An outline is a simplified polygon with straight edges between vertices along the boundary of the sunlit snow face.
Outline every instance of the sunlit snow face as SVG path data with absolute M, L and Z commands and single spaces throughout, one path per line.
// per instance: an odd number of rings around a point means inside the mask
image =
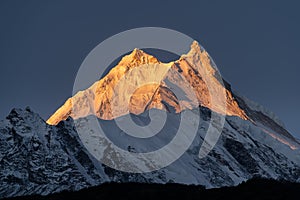
M 226 93 L 221 76 L 207 52 L 189 37 L 176 31 L 167 28 L 137 28 L 120 33 L 109 38 L 94 48 L 84 61 L 78 72 L 74 85 L 74 96 L 71 100 L 72 116 L 77 116 L 75 122 L 78 133 L 83 143 L 93 156 L 102 163 L 115 169 L 127 172 L 139 173 L 155 171 L 171 164 L 187 151 L 197 135 L 200 118 L 199 105 L 204 105 L 217 111 L 211 113 L 211 118 L 199 154 L 200 159 L 205 157 L 215 145 L 220 135 L 225 121 L 226 107 Z M 109 78 L 101 80 L 91 86 L 88 90 L 77 93 L 82 87 L 95 78 L 95 73 L 100 77 L 98 70 L 104 73 L 105 69 L 98 66 L 108 66 L 111 61 L 133 49 L 132 47 L 161 49 L 181 56 L 191 44 L 191 49 L 189 53 L 181 57 L 185 62 L 178 61 L 167 63 L 162 63 L 151 57 L 141 58 L 127 66 L 131 67 L 118 66 L 125 72 L 120 75 L 120 70 Z M 130 111 L 134 110 L 134 97 L 138 101 L 145 101 L 143 108 L 136 106 L 135 114 L 141 114 L 145 111 L 149 112 L 146 118 L 150 121 L 146 123 L 142 120 L 143 116 L 135 116 L 136 120 L 133 119 Z M 196 86 L 200 81 L 202 85 L 201 89 L 206 88 L 207 98 L 203 103 Z M 114 120 L 114 126 L 108 123 L 104 129 L 98 118 Z M 154 93 L 149 95 L 141 93 L 145 87 L 158 87 L 150 90 Z M 85 106 L 94 105 L 84 112 L 77 103 L 85 102 Z M 210 73 L 211 78 L 198 77 L 198 73 Z M 170 138 L 162 144 L 163 139 L 155 139 L 156 136 Z M 106 101 L 102 102 L 98 95 L 105 95 Z M 150 148 L 145 146 L 147 140 L 152 141 Z M 170 114 L 170 108 L 174 109 L 176 113 Z M 192 82 L 197 76 L 199 81 Z M 136 48 L 133 53 L 140 53 Z M 85 99 L 79 102 L 75 99 Z M 108 126 L 110 130 L 104 131 Z M 155 60 L 150 62 L 144 60 Z M 114 68 L 108 75 L 113 72 Z

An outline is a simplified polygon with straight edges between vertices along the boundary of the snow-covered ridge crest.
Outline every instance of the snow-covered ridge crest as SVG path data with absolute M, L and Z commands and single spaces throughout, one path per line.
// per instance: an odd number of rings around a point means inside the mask
M 260 112 L 267 116 L 273 120 L 279 125 L 284 128 L 286 128 L 284 123 L 275 113 L 258 103 L 253 101 L 246 97 L 242 95 L 238 94 L 238 92 L 234 91 L 235 94 L 239 95 L 251 109 L 255 111 Z

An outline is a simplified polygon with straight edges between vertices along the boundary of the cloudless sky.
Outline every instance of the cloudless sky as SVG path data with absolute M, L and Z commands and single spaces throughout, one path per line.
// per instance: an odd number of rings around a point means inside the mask
M 107 38 L 122 31 L 138 27 L 153 26 L 169 28 L 185 33 L 199 42 L 209 53 L 216 63 L 224 78 L 240 93 L 270 109 L 282 119 L 291 133 L 300 137 L 299 115 L 300 109 L 300 78 L 298 78 L 300 70 L 299 62 L 300 48 L 300 1 L 234 1 L 230 0 L 222 1 L 209 0 L 205 1 L 198 0 L 192 1 L 155 1 L 151 0 L 145 1 L 60 1 L 56 0 L 48 1 L 28 1 L 0 0 L 0 118 L 4 118 L 12 108 L 30 106 L 46 120 L 72 93 L 73 84 L 77 71 L 86 55 L 98 44 Z

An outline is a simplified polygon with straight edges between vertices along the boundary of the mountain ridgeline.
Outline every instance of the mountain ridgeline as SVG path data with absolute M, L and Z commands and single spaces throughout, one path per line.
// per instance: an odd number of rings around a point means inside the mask
M 130 98 L 128 109 L 130 113 L 139 114 L 143 113 L 147 109 L 155 108 L 165 110 L 169 107 L 173 108 L 178 113 L 185 109 L 201 106 L 206 107 L 214 111 L 225 115 L 234 116 L 238 116 L 243 119 L 247 119 L 247 115 L 239 106 L 232 93 L 229 88 L 225 88 L 223 84 L 223 80 L 217 76 L 216 68 L 208 54 L 197 42 L 193 42 L 191 49 L 186 55 L 182 55 L 179 60 L 168 63 L 161 63 L 157 58 L 138 49 L 134 49 L 131 54 L 124 56 L 118 64 L 103 78 L 95 83 L 87 89 L 79 92 L 75 95 L 67 100 L 64 105 L 57 110 L 47 121 L 47 123 L 54 125 L 63 120 L 67 119 L 69 116 L 76 119 L 90 115 L 96 115 L 98 118 L 108 120 L 127 114 L 127 110 L 122 110 L 128 103 L 125 98 L 121 99 L 116 102 L 120 109 L 112 113 L 111 106 L 115 88 L 122 77 L 131 70 L 147 64 L 155 70 L 138 70 L 137 73 L 131 73 L 127 78 L 131 84 L 125 84 L 121 86 L 121 91 L 126 91 L 128 87 L 134 87 L 144 80 L 151 76 L 159 79 L 158 83 L 149 84 L 137 89 Z M 172 91 L 171 84 L 180 85 L 187 99 L 182 101 L 182 108 L 179 104 L 178 100 Z M 223 107 L 211 101 L 211 92 L 215 95 L 222 95 L 223 89 L 226 96 L 226 106 Z M 192 98 L 187 89 L 191 87 L 195 93 L 197 102 Z M 186 83 L 182 81 L 178 73 L 180 73 L 186 81 Z M 206 86 L 210 83 L 210 89 Z

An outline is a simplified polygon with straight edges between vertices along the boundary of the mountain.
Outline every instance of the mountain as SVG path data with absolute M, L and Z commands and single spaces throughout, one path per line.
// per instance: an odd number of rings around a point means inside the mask
M 45 195 L 54 192 L 62 191 L 66 189 L 77 190 L 89 186 L 97 184 L 106 180 L 104 174 L 100 172 L 101 166 L 93 159 L 90 156 L 81 143 L 77 133 L 69 120 L 59 123 L 56 127 L 48 125 L 39 115 L 32 112 L 29 107 L 24 110 L 18 109 L 12 110 L 5 120 L 0 121 L 0 181 L 0 197 L 4 197 L 34 194 L 40 194 Z
M 195 40 L 191 46 L 191 50 L 185 55 L 181 56 L 178 61 L 167 63 L 162 63 L 154 57 L 136 48 L 131 54 L 126 56 L 102 79 L 96 82 L 88 89 L 79 92 L 75 95 L 67 100 L 64 105 L 55 112 L 47 121 L 47 123 L 54 125 L 63 120 L 67 119 L 69 116 L 75 119 L 81 118 L 90 115 L 95 115 L 99 118 L 109 120 L 127 114 L 128 110 L 123 109 L 128 103 L 125 98 L 118 98 L 117 102 L 119 109 L 112 114 L 111 106 L 113 99 L 116 86 L 122 77 L 131 70 L 147 64 L 153 70 L 138 70 L 125 77 L 132 84 L 124 84 L 120 86 L 120 91 L 129 91 L 128 87 L 135 87 L 146 79 L 153 80 L 157 80 L 156 82 L 137 89 L 131 97 L 128 108 L 130 113 L 140 114 L 149 109 L 154 108 L 166 110 L 170 107 L 176 110 L 177 114 L 184 109 L 201 106 L 209 108 L 214 111 L 231 116 L 238 116 L 243 119 L 247 119 L 245 112 L 240 108 L 231 91 L 223 86 L 219 77 L 217 77 L 216 69 L 207 52 L 199 46 Z M 210 92 L 207 86 L 208 82 L 211 86 L 210 90 L 216 94 L 223 93 L 227 95 L 226 102 L 226 110 L 211 102 Z M 185 106 L 181 108 L 178 101 L 171 90 L 172 84 L 181 85 L 187 98 L 182 104 Z M 198 102 L 194 102 L 194 100 L 189 93 L 188 88 L 192 87 L 195 92 Z M 184 83 L 179 75 L 173 71 L 180 73 L 187 81 Z M 151 76 L 156 78 L 149 78 Z
M 13 109 L 5 119 L 0 121 L 0 197 L 8 197 L 24 195 L 40 194 L 45 195 L 66 190 L 73 191 L 111 181 L 118 182 L 171 183 L 195 184 L 211 188 L 236 185 L 254 177 L 260 177 L 300 182 L 300 173 L 299 142 L 285 129 L 283 124 L 270 112 L 258 105 L 232 91 L 230 84 L 218 76 L 217 70 L 208 53 L 195 41 L 191 46 L 191 50 L 176 61 L 168 63 L 162 63 L 154 57 L 140 50 L 136 49 L 130 54 L 126 56 L 102 79 L 96 82 L 92 86 L 68 99 L 46 122 L 29 108 L 24 109 Z M 168 166 L 154 171 L 150 170 L 146 173 L 131 173 L 119 171 L 100 163 L 86 148 L 79 134 L 77 125 L 91 122 L 94 115 L 108 137 L 120 148 L 135 152 L 146 152 L 160 149 L 170 141 L 181 125 L 186 135 L 182 140 L 182 144 L 186 144 L 192 139 L 191 145 L 177 160 Z M 143 140 L 128 136 L 121 128 L 116 125 L 116 121 L 130 116 L 138 125 L 148 126 L 150 111 L 156 120 L 165 114 L 167 120 L 157 137 L 150 137 L 148 144 Z M 199 158 L 199 150 L 204 141 L 210 125 L 222 133 L 213 149 L 203 158 Z M 180 117 L 186 113 L 194 113 L 199 108 L 199 125 L 196 130 L 195 138 L 188 138 L 189 132 L 193 130 L 195 120 L 180 121 Z M 156 82 L 145 85 L 137 89 L 130 98 L 125 95 L 115 99 L 115 92 L 118 87 L 120 91 L 130 91 L 148 78 L 154 78 Z M 104 146 L 107 154 L 119 159 L 121 165 L 129 164 L 110 146 Z M 210 90 L 220 98 L 225 94 L 226 109 L 212 101 Z M 225 121 L 222 130 L 217 124 L 210 121 L 213 115 L 225 116 Z M 180 85 L 186 98 L 178 100 L 173 92 L 174 85 Z M 125 77 L 133 85 L 118 84 L 126 74 L 130 74 Z M 94 131 L 85 126 L 84 134 L 92 135 Z M 100 136 L 95 136 L 95 141 L 103 142 L 104 138 Z M 189 88 L 196 92 L 195 98 L 189 92 Z M 184 83 L 178 73 L 187 81 Z M 115 102 L 117 106 L 112 110 Z M 151 166 L 150 162 L 145 165 Z

